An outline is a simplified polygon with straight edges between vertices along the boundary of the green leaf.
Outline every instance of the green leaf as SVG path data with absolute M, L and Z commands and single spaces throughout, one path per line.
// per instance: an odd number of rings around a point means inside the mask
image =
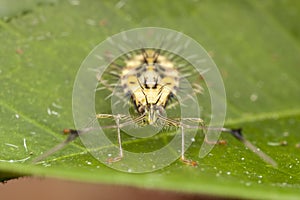
M 80 1 L 72 0 L 34 6 L 31 11 L 14 17 L 10 15 L 9 21 L 0 21 L 1 46 L 0 51 L 0 81 L 1 85 L 0 100 L 0 179 L 4 180 L 23 175 L 45 176 L 92 182 L 122 184 L 141 187 L 210 194 L 243 198 L 280 199 L 297 199 L 300 194 L 300 149 L 296 147 L 300 142 L 299 130 L 300 112 L 300 76 L 299 69 L 300 33 L 299 24 L 300 3 L 293 1 L 174 1 L 170 2 L 157 0 L 151 1 Z M 245 137 L 264 151 L 278 162 L 278 169 L 270 167 L 238 141 L 228 135 L 222 135 L 229 143 L 225 146 L 216 146 L 208 156 L 200 160 L 197 156 L 203 136 L 199 136 L 187 152 L 187 156 L 198 161 L 199 166 L 195 168 L 187 166 L 178 161 L 163 169 L 152 173 L 140 174 L 122 173 L 107 167 L 93 158 L 78 140 L 48 158 L 43 164 L 35 165 L 31 164 L 32 159 L 66 139 L 60 132 L 63 128 L 74 127 L 72 116 L 72 88 L 76 73 L 81 63 L 94 46 L 111 35 L 127 29 L 146 26 L 161 26 L 181 31 L 190 36 L 203 45 L 212 56 L 223 76 L 228 100 L 226 125 L 230 127 L 243 127 Z M 287 141 L 287 146 L 275 146 L 282 141 Z

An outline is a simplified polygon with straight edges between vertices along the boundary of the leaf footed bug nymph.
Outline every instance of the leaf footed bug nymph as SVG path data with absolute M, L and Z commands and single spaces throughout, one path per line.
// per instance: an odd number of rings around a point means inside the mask
M 188 75 L 184 74 L 174 60 L 173 55 L 158 49 L 146 49 L 142 48 L 134 52 L 126 54 L 122 64 L 115 61 L 111 64 L 112 70 L 107 73 L 116 77 L 119 81 L 118 85 L 110 80 L 99 79 L 99 85 L 101 85 L 101 89 L 105 89 L 110 91 L 112 95 L 120 96 L 120 100 L 127 99 L 122 96 L 128 96 L 130 100 L 129 102 L 134 108 L 137 115 L 133 117 L 122 114 L 97 114 L 95 119 L 101 119 L 110 118 L 115 120 L 116 125 L 104 126 L 102 128 L 115 128 L 117 133 L 118 146 L 119 152 L 117 156 L 106 160 L 110 163 L 120 161 L 124 156 L 122 144 L 121 128 L 134 124 L 155 126 L 158 124 L 162 124 L 167 127 L 175 127 L 179 129 L 182 137 L 180 160 L 186 164 L 196 166 L 197 162 L 186 158 L 184 144 L 186 129 L 202 129 L 205 135 L 205 142 L 210 143 L 219 143 L 208 140 L 205 133 L 208 130 L 216 129 L 217 131 L 229 133 L 244 144 L 265 161 L 271 165 L 276 166 L 276 162 L 257 148 L 243 137 L 240 129 L 216 128 L 206 126 L 204 122 L 201 118 L 187 117 L 182 118 L 170 117 L 166 116 L 166 111 L 171 107 L 178 106 L 178 102 L 171 102 L 178 92 L 182 87 L 180 79 Z M 65 141 L 34 160 L 34 162 L 38 162 L 56 151 L 60 149 L 80 135 L 88 132 L 92 129 L 88 127 L 80 130 L 66 129 L 63 132 L 70 135 Z M 195 93 L 202 93 L 202 87 L 196 84 L 194 90 Z M 121 88 L 118 93 L 113 93 L 115 87 Z M 187 98 L 190 95 L 186 94 Z

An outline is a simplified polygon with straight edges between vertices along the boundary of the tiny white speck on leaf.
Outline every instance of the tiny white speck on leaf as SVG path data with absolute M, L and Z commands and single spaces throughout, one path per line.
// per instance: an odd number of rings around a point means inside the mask
M 26 152 L 28 152 L 28 150 L 26 142 L 26 138 L 23 138 L 23 145 L 25 149 Z
M 258 97 L 258 95 L 254 93 L 250 95 L 250 100 L 253 102 L 257 101 Z
M 92 163 L 90 161 L 86 161 L 86 164 L 91 165 Z
M 52 104 L 53 107 L 60 109 L 63 107 L 59 105 L 54 102 Z
M 47 108 L 47 111 L 48 115 L 51 115 L 51 111 L 50 108 Z
M 124 0 L 120 0 L 115 6 L 117 9 L 121 9 L 125 4 L 126 2 Z
M 87 19 L 86 22 L 88 25 L 95 26 L 96 25 L 96 21 L 92 19 Z
M 70 4 L 76 6 L 80 5 L 80 1 L 78 0 L 69 0 Z
M 284 137 L 288 137 L 289 135 L 289 131 L 288 133 L 287 131 L 283 133 L 283 135 Z

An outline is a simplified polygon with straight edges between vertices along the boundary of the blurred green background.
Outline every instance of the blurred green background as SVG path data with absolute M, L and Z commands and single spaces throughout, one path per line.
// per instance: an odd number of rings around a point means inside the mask
M 296 145 L 300 143 L 299 128 L 300 114 L 300 75 L 299 71 L 300 53 L 300 2 L 291 0 L 265 1 L 254 0 L 244 1 L 235 0 L 217 1 L 194 0 L 178 1 L 137 1 L 132 0 L 124 1 L 69 0 L 63 1 L 53 0 L 41 1 L 18 1 L 0 0 L 0 44 L 0 120 L 0 175 L 3 180 L 24 174 L 54 177 L 93 182 L 123 184 L 142 187 L 247 198 L 276 199 L 297 199 L 300 194 L 299 168 L 300 150 Z M 216 146 L 208 157 L 201 160 L 197 156 L 203 135 L 196 138 L 197 142 L 187 151 L 188 156 L 198 161 L 200 167 L 192 168 L 177 162 L 162 170 L 153 173 L 136 175 L 118 172 L 104 166 L 92 158 L 78 141 L 52 156 L 44 164 L 33 166 L 29 163 L 34 157 L 47 150 L 64 139 L 59 133 L 64 127 L 73 127 L 72 110 L 72 88 L 76 73 L 81 63 L 94 46 L 113 34 L 132 28 L 154 26 L 169 28 L 182 32 L 198 41 L 210 54 L 222 73 L 227 95 L 227 116 L 226 125 L 232 127 L 244 127 L 245 137 L 261 148 L 278 162 L 278 169 L 274 169 L 266 164 L 237 141 L 227 135 L 222 136 L 229 142 L 228 146 Z M 287 141 L 287 146 L 273 146 L 282 141 Z

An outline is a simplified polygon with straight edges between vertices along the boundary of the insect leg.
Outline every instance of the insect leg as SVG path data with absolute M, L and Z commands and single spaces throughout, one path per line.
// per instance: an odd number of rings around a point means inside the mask
M 205 124 L 204 120 L 200 118 L 182 118 L 181 120 L 183 121 L 182 125 L 186 128 L 192 129 L 194 128 L 198 129 L 202 129 L 205 137 L 204 140 L 206 143 L 211 144 L 226 144 L 226 142 L 225 140 L 215 141 L 210 141 L 207 137 L 207 131 L 210 130 L 223 131 L 223 133 L 225 129 L 223 128 L 211 127 L 207 127 Z M 190 123 L 196 123 L 197 125 L 190 125 Z M 201 125 L 199 127 L 198 123 L 199 124 Z M 176 119 L 179 120 L 181 119 Z
M 184 130 L 183 126 L 180 126 L 181 130 L 182 141 L 181 142 L 181 155 L 180 160 L 186 164 L 192 166 L 196 166 L 198 165 L 196 161 L 186 159 L 184 154 L 185 152 L 185 141 L 184 134 Z
M 175 126 L 180 126 L 182 130 L 182 135 L 184 135 L 183 128 L 190 129 L 201 129 L 204 131 L 205 137 L 205 142 L 209 144 L 224 144 L 224 140 L 218 141 L 209 141 L 207 137 L 207 131 L 210 130 L 219 131 L 225 133 L 229 133 L 235 138 L 241 142 L 249 149 L 257 155 L 263 160 L 267 163 L 271 165 L 276 168 L 277 167 L 277 163 L 269 156 L 258 148 L 245 138 L 242 134 L 242 129 L 232 129 L 220 127 L 207 127 L 204 123 L 204 121 L 200 118 L 181 118 L 182 122 L 180 123 L 179 124 L 179 119 L 169 119 L 162 116 L 160 116 L 161 119 L 165 121 L 170 125 Z M 198 125 L 191 125 L 187 123 L 190 122 L 195 122 L 200 124 L 200 126 Z M 185 159 L 183 155 L 181 159 Z
M 204 130 L 205 133 L 207 133 L 207 130 L 211 130 L 220 131 L 224 133 L 229 133 L 235 138 L 241 142 L 249 149 L 267 163 L 271 165 L 276 168 L 277 168 L 277 163 L 269 156 L 258 148 L 245 138 L 242 134 L 242 129 L 234 129 L 215 127 L 206 127 L 203 122 L 202 124 L 201 122 L 199 123 L 203 125 L 199 126 Z M 222 144 L 226 143 L 222 140 L 220 141 L 209 141 L 207 138 L 207 134 L 205 134 L 205 142 L 206 142 L 210 144 Z M 193 128 L 191 125 L 189 128 Z
M 96 129 L 90 126 L 91 124 L 95 122 L 95 120 L 93 120 L 88 124 L 87 128 L 84 128 L 80 130 L 70 129 L 64 129 L 63 132 L 64 134 L 68 134 L 68 136 L 65 141 L 62 142 L 52 148 L 36 158 L 32 161 L 35 164 L 46 158 L 56 152 L 62 149 L 68 144 L 73 141 L 81 134 L 83 134 Z M 116 115 L 106 114 L 97 114 L 95 119 L 104 118 L 114 118 L 115 116 Z M 106 127 L 101 127 L 104 128 L 113 128 L 116 126 L 108 126 Z M 119 118 L 120 119 L 121 117 L 126 118 L 126 116 L 120 115 Z
M 118 156 L 114 158 L 110 158 L 106 161 L 109 163 L 120 161 L 123 157 L 122 141 L 121 140 L 120 124 L 120 116 L 118 115 L 116 116 L 115 116 L 117 128 L 118 139 L 119 151 L 119 156 Z

